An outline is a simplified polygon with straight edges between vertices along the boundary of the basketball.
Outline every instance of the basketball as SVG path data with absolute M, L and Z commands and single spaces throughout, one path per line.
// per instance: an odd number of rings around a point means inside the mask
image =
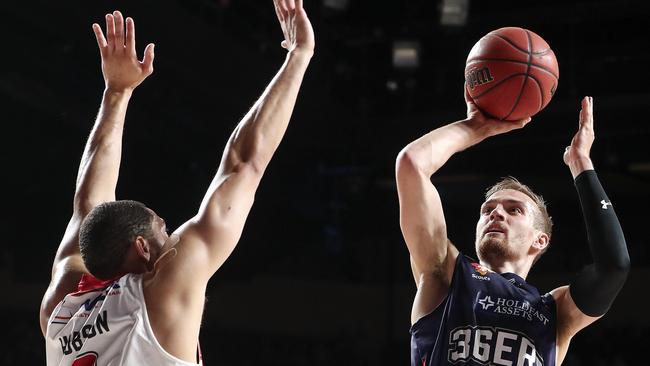
M 559 77 L 559 67 L 554 53 L 546 41 L 535 33 L 529 30 L 516 27 L 507 27 L 495 30 L 482 37 L 472 48 L 467 58 L 465 70 L 465 86 L 471 98 L 482 112 L 498 119 L 510 121 L 523 119 L 534 115 L 547 106 L 557 89 Z

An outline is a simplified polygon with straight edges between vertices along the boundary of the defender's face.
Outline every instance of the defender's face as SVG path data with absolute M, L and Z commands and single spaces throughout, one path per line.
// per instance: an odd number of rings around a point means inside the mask
M 537 209 L 532 199 L 522 192 L 510 189 L 497 191 L 485 201 L 481 207 L 480 216 L 476 228 L 476 250 L 480 260 L 489 263 L 496 259 L 500 261 L 516 260 L 527 255 L 531 244 L 536 240 L 537 231 L 534 226 L 534 221 L 537 213 Z

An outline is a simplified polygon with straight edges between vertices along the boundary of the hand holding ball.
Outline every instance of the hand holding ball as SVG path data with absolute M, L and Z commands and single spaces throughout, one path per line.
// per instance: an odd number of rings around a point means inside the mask
M 472 48 L 467 58 L 465 72 L 466 87 L 469 95 L 481 111 L 495 118 L 510 121 L 520 120 L 535 115 L 549 103 L 558 86 L 559 70 L 555 55 L 546 41 L 532 31 L 515 27 L 507 27 L 495 30 L 482 37 Z

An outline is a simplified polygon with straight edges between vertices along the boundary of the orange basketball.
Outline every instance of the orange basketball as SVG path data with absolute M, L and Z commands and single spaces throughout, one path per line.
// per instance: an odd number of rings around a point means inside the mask
M 471 97 L 479 108 L 485 113 L 496 118 L 509 121 L 523 119 L 536 114 L 548 104 L 557 89 L 559 76 L 558 64 L 554 53 L 546 41 L 532 31 L 516 27 L 507 27 L 495 30 L 482 37 L 472 48 L 467 58 L 465 72 L 466 87 Z

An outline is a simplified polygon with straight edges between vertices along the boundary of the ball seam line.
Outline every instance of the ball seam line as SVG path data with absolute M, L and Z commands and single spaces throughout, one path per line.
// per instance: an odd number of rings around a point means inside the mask
M 526 77 L 523 82 L 521 86 L 520 92 L 515 101 L 510 112 L 504 117 L 502 119 L 506 120 L 509 116 L 510 117 L 517 107 L 523 93 L 525 87 L 528 81 L 531 66 L 532 62 L 532 38 L 530 34 L 527 30 L 524 30 L 526 34 L 528 42 L 528 60 L 527 64 Z
M 528 51 L 518 46 L 513 42 L 507 38 L 499 34 L 494 33 L 496 34 L 489 34 L 485 36 L 492 36 L 497 37 L 503 40 L 518 50 L 524 53 L 529 54 L 533 54 L 538 55 L 546 53 L 551 49 L 549 48 L 536 52 L 532 51 L 532 45 L 530 51 Z M 524 31 L 528 32 L 527 30 Z
M 474 58 L 466 60 L 466 66 L 471 64 L 475 62 L 488 61 L 494 61 L 509 62 L 521 64 L 527 64 L 529 63 L 513 59 L 499 58 Z M 544 66 L 537 64 L 533 63 L 529 65 L 536 68 L 537 68 L 548 73 L 553 76 L 557 80 L 559 80 L 559 76 L 557 75 L 548 68 Z

